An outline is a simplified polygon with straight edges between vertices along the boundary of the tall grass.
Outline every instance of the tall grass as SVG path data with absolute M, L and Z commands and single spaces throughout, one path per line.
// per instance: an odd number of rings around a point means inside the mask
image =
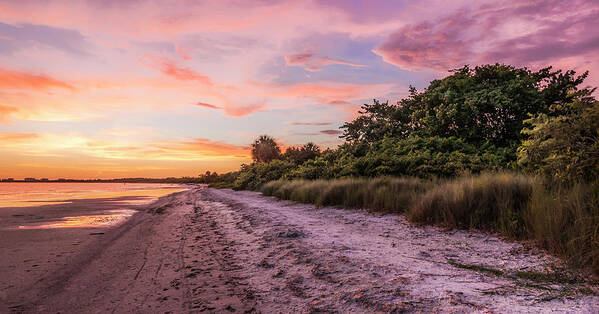
M 441 181 L 428 181 L 412 178 L 361 178 L 330 180 L 317 180 L 273 181 L 262 186 L 263 194 L 294 201 L 324 206 L 336 205 L 352 208 L 360 208 L 387 213 L 405 213 L 410 221 L 419 224 L 435 224 L 452 228 L 475 229 L 498 232 L 510 238 L 535 240 L 539 246 L 565 258 L 575 266 L 589 267 L 599 275 L 599 185 L 580 184 L 564 188 L 547 185 L 532 177 L 507 173 L 499 173 L 465 177 Z
M 577 184 L 568 188 L 553 187 L 548 189 L 540 185 L 535 185 L 526 213 L 527 228 L 530 233 L 530 237 L 535 240 L 540 246 L 550 251 L 567 258 L 573 265 L 588 265 L 599 275 L 599 190 L 597 185 Z
M 429 183 L 415 178 L 377 178 L 373 179 L 353 178 L 354 179 L 324 180 L 317 180 L 311 181 L 303 180 L 287 181 L 283 180 L 270 182 L 264 185 L 261 190 L 264 195 L 273 196 L 284 199 L 324 206 L 338 205 L 351 208 L 360 208 L 389 213 L 396 213 L 403 212 L 408 209 L 414 198 L 426 190 Z
M 408 217 L 412 222 L 431 224 L 439 224 L 454 228 L 479 229 L 497 231 L 509 236 L 519 238 L 525 234 L 524 214 L 533 189 L 534 179 L 520 175 L 502 173 L 504 174 L 485 174 L 473 177 L 459 178 L 441 183 L 422 195 L 410 208 Z

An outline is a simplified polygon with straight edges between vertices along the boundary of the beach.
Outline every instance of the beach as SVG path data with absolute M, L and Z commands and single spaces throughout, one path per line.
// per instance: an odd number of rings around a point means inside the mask
M 194 186 L 187 190 L 164 196 L 151 204 L 139 205 L 134 214 L 108 228 L 54 228 L 51 239 L 45 229 L 3 231 L 0 240 L 2 270 L 0 312 L 106 313 L 273 312 L 491 312 L 509 310 L 513 312 L 596 312 L 599 308 L 598 286 L 583 280 L 561 282 L 520 276 L 524 273 L 533 274 L 562 269 L 564 265 L 560 260 L 530 246 L 507 241 L 490 234 L 412 226 L 402 216 L 370 214 L 364 211 L 315 206 L 275 200 L 255 192 L 210 189 L 204 186 Z M 1 212 L 2 224 L 35 218 L 36 213 L 13 210 Z M 78 208 L 113 210 L 107 202 L 82 204 L 91 200 L 82 200 Z

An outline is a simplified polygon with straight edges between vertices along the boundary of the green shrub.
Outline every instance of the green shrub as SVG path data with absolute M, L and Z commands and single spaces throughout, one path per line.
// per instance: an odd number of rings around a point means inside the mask
M 510 162 L 510 155 L 514 154 L 513 150 L 505 149 L 498 149 L 491 145 L 480 147 L 469 144 L 458 138 L 452 137 L 447 138 L 411 136 L 405 139 L 386 138 L 372 145 L 369 151 L 363 156 L 357 158 L 354 162 L 346 165 L 354 168 L 352 172 L 362 176 L 376 177 L 389 175 L 396 176 L 411 176 L 424 178 L 441 177 L 453 177 L 470 173 L 478 173 L 484 171 L 494 171 L 502 169 Z
M 526 171 L 542 174 L 552 179 L 570 183 L 584 180 L 591 182 L 598 179 L 599 173 L 599 103 L 591 95 L 595 90 L 584 90 L 578 92 L 578 98 L 570 103 L 552 105 L 551 110 L 555 115 L 540 114 L 528 120 L 523 121 L 530 127 L 522 131 L 528 137 L 518 149 L 518 163 Z
M 283 178 L 288 172 L 296 166 L 293 163 L 276 159 L 266 163 L 264 162 L 256 163 L 249 165 L 244 165 L 240 171 L 238 176 L 233 184 L 233 188 L 237 190 L 256 190 L 264 184 L 271 181 Z

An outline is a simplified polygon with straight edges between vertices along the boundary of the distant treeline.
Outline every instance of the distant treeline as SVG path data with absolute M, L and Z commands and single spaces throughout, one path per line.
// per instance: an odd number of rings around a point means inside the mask
M 54 180 L 46 179 L 28 179 L 24 180 L 6 179 L 1 180 L 1 182 L 13 182 L 17 183 L 22 182 L 37 182 L 41 183 L 56 182 L 86 183 L 174 183 L 191 183 L 189 184 L 197 183 L 208 183 L 203 177 L 203 175 L 201 175 L 197 177 L 183 177 L 175 178 L 177 177 L 159 178 L 129 178 L 107 179 L 58 179 Z
M 405 212 L 413 222 L 445 225 L 449 227 L 482 229 L 501 233 L 509 237 L 535 240 L 538 245 L 566 258 L 576 266 L 588 266 L 599 274 L 599 103 L 593 96 L 595 89 L 583 85 L 588 73 L 578 75 L 573 71 L 552 70 L 551 66 L 537 71 L 501 64 L 453 69 L 448 77 L 433 81 L 421 92 L 410 86 L 409 95 L 395 103 L 377 101 L 363 105 L 357 118 L 342 125 L 344 143 L 337 148 L 324 150 L 311 143 L 289 148 L 283 153 L 274 138 L 262 134 L 252 145 L 253 163 L 242 165 L 239 171 L 221 175 L 209 173 L 201 178 L 212 186 L 239 189 L 260 190 L 269 195 L 319 205 L 339 205 L 386 212 Z

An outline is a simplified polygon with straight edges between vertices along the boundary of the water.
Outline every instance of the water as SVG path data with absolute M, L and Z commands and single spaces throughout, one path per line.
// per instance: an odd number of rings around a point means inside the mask
M 162 196 L 187 189 L 185 185 L 169 184 L 120 183 L 8 183 L 2 182 L 0 186 L 0 229 L 53 229 L 91 227 L 107 227 L 121 223 L 134 214 L 133 205 L 141 205 L 149 203 Z M 50 209 L 43 205 L 53 205 Z
M 140 204 L 150 202 L 161 196 L 184 190 L 185 186 L 174 184 L 122 183 L 39 183 L 16 183 L 0 182 L 0 211 L 2 207 L 25 207 L 55 204 L 67 203 L 71 200 L 81 199 L 102 198 L 111 198 L 133 196 L 141 199 L 133 202 Z

